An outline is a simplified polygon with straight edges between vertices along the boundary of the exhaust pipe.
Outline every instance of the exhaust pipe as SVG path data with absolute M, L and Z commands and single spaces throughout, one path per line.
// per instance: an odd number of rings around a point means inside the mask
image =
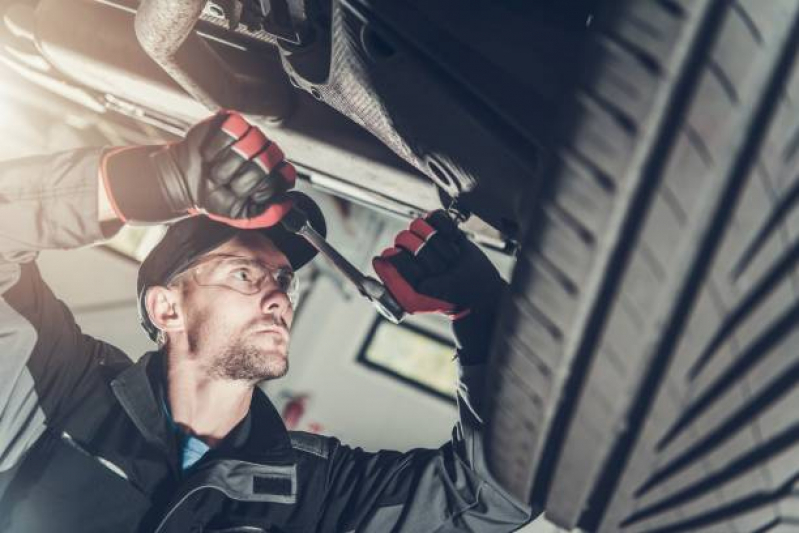
M 136 13 L 135 30 L 138 41 L 147 54 L 187 92 L 210 110 L 229 109 L 260 117 L 274 125 L 287 119 L 294 107 L 294 93 L 282 68 L 277 51 L 271 56 L 265 55 L 257 57 L 253 65 L 245 69 L 236 69 L 215 51 L 208 42 L 193 31 L 207 0 L 142 0 Z

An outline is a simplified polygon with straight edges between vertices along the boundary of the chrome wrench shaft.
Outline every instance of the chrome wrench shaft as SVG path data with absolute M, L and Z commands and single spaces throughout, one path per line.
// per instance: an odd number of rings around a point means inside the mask
M 315 248 L 330 261 L 332 265 L 354 285 L 364 297 L 371 301 L 380 313 L 386 318 L 394 323 L 400 323 L 404 318 L 406 313 L 382 283 L 376 279 L 365 275 L 328 243 L 310 224 L 305 213 L 295 207 L 283 217 L 281 222 L 286 229 L 303 237 Z

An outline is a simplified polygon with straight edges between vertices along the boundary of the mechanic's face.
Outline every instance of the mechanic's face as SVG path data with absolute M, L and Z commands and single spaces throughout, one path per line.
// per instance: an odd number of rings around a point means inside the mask
M 265 279 L 257 293 L 244 294 L 227 286 L 203 283 L 199 275 L 193 275 L 183 275 L 181 305 L 184 315 L 184 331 L 190 352 L 204 358 L 209 377 L 254 382 L 282 377 L 288 370 L 289 333 L 293 318 L 293 308 L 287 295 L 269 275 Z M 290 269 L 289 260 L 267 238 L 255 233 L 243 233 L 213 250 L 200 259 L 213 266 L 218 258 L 241 257 L 242 262 L 253 261 L 271 267 Z

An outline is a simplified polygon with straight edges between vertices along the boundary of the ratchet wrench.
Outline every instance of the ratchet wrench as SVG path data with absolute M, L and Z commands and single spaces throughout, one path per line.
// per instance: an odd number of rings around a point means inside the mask
M 381 315 L 394 323 L 400 323 L 406 316 L 405 311 L 382 283 L 376 279 L 362 273 L 333 247 L 310 224 L 306 214 L 295 206 L 281 220 L 283 227 L 289 231 L 303 237 L 332 263 L 334 267 L 352 283 L 364 297 L 371 301 Z

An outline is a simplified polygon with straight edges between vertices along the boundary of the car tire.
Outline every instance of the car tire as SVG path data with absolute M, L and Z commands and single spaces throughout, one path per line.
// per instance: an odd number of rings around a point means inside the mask
M 487 458 L 496 478 L 515 496 L 534 505 L 561 527 L 600 531 L 773 531 L 798 527 L 799 464 L 799 351 L 795 346 L 799 321 L 799 120 L 799 3 L 794 0 L 617 0 L 605 3 L 593 18 L 588 60 L 563 116 L 543 190 L 530 201 L 530 215 L 507 301 L 498 322 L 489 373 Z

